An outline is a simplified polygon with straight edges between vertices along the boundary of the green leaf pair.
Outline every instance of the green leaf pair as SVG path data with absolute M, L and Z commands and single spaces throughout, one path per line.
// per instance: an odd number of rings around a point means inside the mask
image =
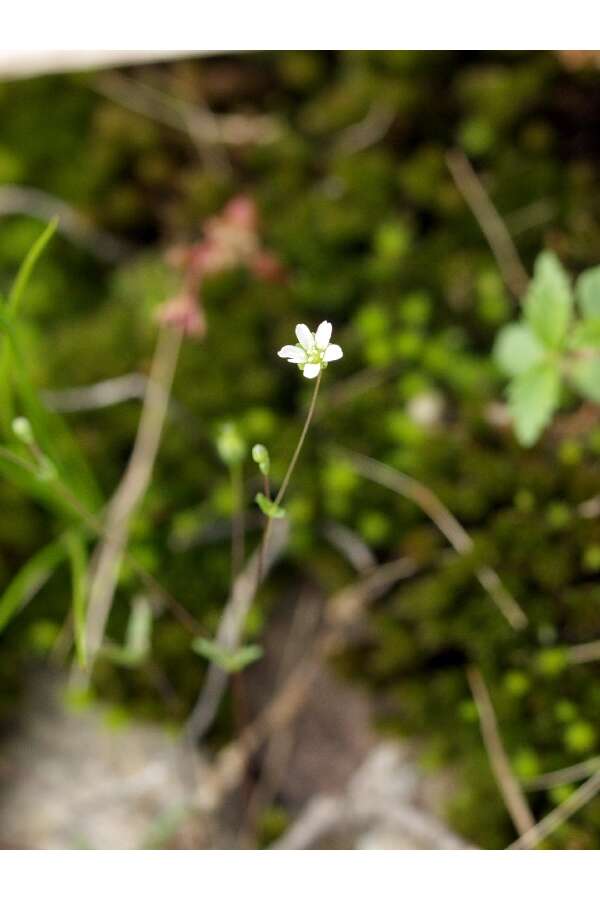
M 249 644 L 234 650 L 230 650 L 210 640 L 200 637 L 193 640 L 192 647 L 194 651 L 230 674 L 237 673 L 263 656 L 262 648 L 255 644 Z
M 286 516 L 286 510 L 273 501 L 266 497 L 263 493 L 260 492 L 255 495 L 255 500 L 264 515 L 273 519 L 280 519 Z

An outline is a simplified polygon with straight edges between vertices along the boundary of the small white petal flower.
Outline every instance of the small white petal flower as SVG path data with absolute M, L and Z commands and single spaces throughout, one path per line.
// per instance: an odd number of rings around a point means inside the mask
M 318 376 L 321 370 L 321 363 L 309 363 L 303 366 L 303 373 L 304 377 L 308 379 L 312 379 Z
M 309 353 L 314 349 L 314 336 L 305 324 L 298 324 L 295 330 L 296 336 L 300 345 Z
M 324 352 L 323 357 L 326 362 L 330 362 L 335 361 L 343 357 L 343 353 L 342 349 L 339 345 L 335 344 L 329 344 L 326 348 Z
M 293 363 L 301 364 L 307 362 L 307 356 L 306 352 L 303 348 L 293 345 L 285 345 L 278 353 L 279 356 Z
M 330 322 L 323 320 L 313 334 L 305 324 L 297 324 L 295 331 L 299 344 L 294 345 L 286 345 L 278 351 L 278 355 L 293 364 L 297 364 L 307 379 L 315 379 L 323 369 L 327 367 L 328 363 L 342 358 L 343 352 L 339 345 L 330 343 L 332 332 L 332 326 Z
M 318 350 L 324 351 L 328 347 L 331 337 L 332 331 L 332 327 L 331 323 L 327 321 L 323 321 L 318 327 L 315 336 L 315 344 Z

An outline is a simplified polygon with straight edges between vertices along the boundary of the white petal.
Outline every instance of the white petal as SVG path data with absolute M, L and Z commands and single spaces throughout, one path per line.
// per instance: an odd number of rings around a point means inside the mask
M 314 346 L 313 336 L 309 328 L 304 324 L 297 324 L 295 331 L 298 341 L 307 352 L 310 352 Z
M 294 363 L 303 363 L 306 359 L 306 354 L 303 349 L 292 345 L 284 345 L 278 353 L 277 355 Z
M 304 365 L 303 376 L 308 379 L 312 379 L 318 376 L 319 372 L 321 371 L 321 367 L 319 363 L 312 363 Z
M 332 327 L 331 323 L 327 321 L 323 321 L 318 327 L 315 336 L 315 343 L 318 349 L 323 350 L 327 347 L 330 341 L 332 332 Z
M 343 353 L 342 348 L 336 344 L 330 344 L 325 350 L 323 358 L 327 362 L 335 361 L 343 357 Z

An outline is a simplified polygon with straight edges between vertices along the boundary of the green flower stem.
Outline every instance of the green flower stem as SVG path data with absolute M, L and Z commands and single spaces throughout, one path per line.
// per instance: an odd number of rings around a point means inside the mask
M 298 459 L 309 428 L 314 414 L 322 376 L 322 370 L 318 375 L 304 425 L 297 445 L 277 495 L 274 501 L 276 505 L 280 505 L 283 499 Z
M 275 505 L 280 505 L 284 497 L 297 462 L 315 411 L 322 375 L 322 370 L 317 378 L 302 431 L 281 485 L 274 501 Z M 267 518 L 259 553 L 256 582 L 253 597 L 256 595 L 262 580 L 264 565 L 264 559 L 273 521 L 271 517 Z
M 271 498 L 270 480 L 268 475 L 263 475 L 263 482 L 264 494 L 270 502 Z

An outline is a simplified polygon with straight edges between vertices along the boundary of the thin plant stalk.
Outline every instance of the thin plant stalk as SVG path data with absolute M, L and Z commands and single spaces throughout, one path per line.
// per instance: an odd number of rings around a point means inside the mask
M 237 463 L 230 466 L 230 476 L 233 505 L 231 528 L 231 564 L 232 584 L 242 568 L 245 553 L 244 489 L 242 463 Z
M 274 502 L 277 507 L 282 502 L 297 462 L 314 415 L 318 395 L 321 382 L 322 370 L 316 380 L 308 411 L 301 434 Z M 257 569 L 257 575 L 255 593 L 258 591 L 262 579 L 264 564 L 264 558 L 269 538 L 272 525 L 272 518 L 268 517 L 265 527 L 261 544 Z
M 150 375 L 132 451 L 125 471 L 107 508 L 105 526 L 108 535 L 97 548 L 91 578 L 88 607 L 87 634 L 90 674 L 96 656 L 102 645 L 124 554 L 128 541 L 130 523 L 146 492 L 151 478 L 163 431 L 184 332 L 177 329 L 162 328 L 159 332 Z
M 186 729 L 186 737 L 192 744 L 200 741 L 212 725 L 228 682 L 228 674 L 213 663 L 211 663 L 201 692 L 189 718 Z M 279 505 L 283 499 L 295 468 L 314 414 L 321 381 L 321 373 L 318 374 L 304 424 L 295 449 L 274 502 Z M 258 554 L 255 580 L 249 595 L 245 600 L 245 608 L 249 609 L 255 597 L 262 580 L 272 528 L 272 518 L 268 517 L 264 530 Z M 236 593 L 234 589 L 221 619 L 221 628 L 228 620 L 232 605 L 236 604 Z M 236 626 L 235 635 L 227 636 L 226 641 L 227 649 L 234 649 L 239 633 Z
M 231 525 L 231 578 L 232 590 L 235 590 L 236 579 L 242 569 L 245 553 L 244 489 L 242 462 L 236 462 L 229 466 L 233 505 Z M 242 731 L 246 723 L 246 708 L 244 687 L 241 672 L 232 674 L 233 710 L 236 728 L 238 732 Z

